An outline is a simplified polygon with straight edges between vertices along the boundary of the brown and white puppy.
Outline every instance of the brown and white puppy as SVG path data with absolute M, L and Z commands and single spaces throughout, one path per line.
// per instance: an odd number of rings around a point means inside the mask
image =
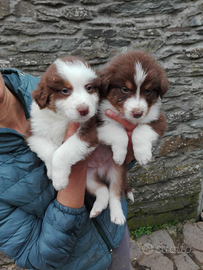
M 28 144 L 32 150 L 38 154 L 38 156 L 46 163 L 48 177 L 51 179 L 56 190 L 64 189 L 68 184 L 68 177 L 70 173 L 72 165 L 85 158 L 95 149 L 98 143 L 97 136 L 95 117 L 98 108 L 100 80 L 96 74 L 85 61 L 76 57 L 68 57 L 58 59 L 48 67 L 47 71 L 42 75 L 40 81 L 36 90 L 32 92 L 33 98 L 33 102 L 31 106 L 30 131 L 30 135 L 27 139 Z M 65 134 L 68 126 L 70 122 L 76 122 L 80 123 L 78 131 L 72 136 L 64 142 Z
M 101 144 L 110 145 L 113 153 L 113 158 L 106 167 L 98 168 L 96 173 L 101 178 L 105 179 L 109 184 L 109 197 L 101 195 L 95 203 L 96 208 L 92 210 L 92 216 L 96 215 L 104 209 L 108 199 L 112 221 L 120 225 L 124 223 L 125 219 L 121 207 L 121 199 L 123 192 L 123 188 L 127 189 L 127 193 L 133 201 L 132 194 L 126 186 L 126 169 L 124 163 L 127 154 L 128 138 L 125 128 L 113 119 L 108 118 L 105 114 L 106 109 L 110 109 L 116 112 L 123 118 L 136 125 L 137 125 L 132 134 L 132 141 L 135 159 L 142 165 L 150 161 L 152 154 L 152 144 L 165 133 L 167 127 L 165 118 L 161 110 L 161 100 L 168 88 L 168 83 L 164 71 L 156 61 L 151 56 L 144 52 L 140 51 L 130 51 L 118 55 L 112 59 L 106 68 L 104 68 L 100 75 L 102 86 L 102 100 L 99 110 L 99 116 L 104 123 L 98 127 L 98 138 Z M 93 173 L 93 169 L 89 174 Z

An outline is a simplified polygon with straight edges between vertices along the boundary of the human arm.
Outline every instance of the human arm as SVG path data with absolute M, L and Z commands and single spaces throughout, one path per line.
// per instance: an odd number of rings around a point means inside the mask
M 0 162 L 0 250 L 4 252 L 16 262 L 16 264 L 23 268 L 49 269 L 58 268 L 67 263 L 78 240 L 78 237 L 86 223 L 88 218 L 88 215 L 82 201 L 82 206 L 68 207 L 63 202 L 59 203 L 55 198 L 56 194 L 51 183 L 47 178 L 44 164 L 40 161 L 34 153 L 29 151 L 22 142 L 19 148 L 19 153 L 15 153 L 16 158 L 15 163 L 11 163 L 14 155 L 12 151 L 10 159 L 9 153 L 1 154 L 0 161 L 6 158 L 10 162 Z M 9 141 L 11 145 L 14 138 L 6 134 L 5 139 Z M 72 191 L 69 193 L 74 196 Z M 81 179 L 77 178 L 76 181 Z
M 72 167 L 71 173 L 69 177 L 69 182 L 68 186 L 64 189 L 60 191 L 58 191 L 57 196 L 57 201 L 63 205 L 69 207 L 75 208 L 79 208 L 83 206 L 84 202 L 85 189 L 86 185 L 86 180 L 87 164 L 87 160 L 82 160 Z M 66 133 L 65 140 L 66 140 L 70 137 L 77 131 L 79 124 L 75 123 L 71 123 L 68 128 Z
M 58 268 L 68 262 L 79 235 L 87 222 L 88 214 L 83 206 L 77 209 L 64 206 L 54 199 L 56 194 L 50 181 L 47 179 L 44 164 L 38 159 L 34 153 L 27 150 L 24 156 L 19 154 L 20 161 L 15 162 L 15 166 L 4 166 L 1 162 L 0 175 L 0 250 L 4 252 L 16 262 L 16 264 L 23 268 L 49 269 Z M 24 153 L 26 149 L 19 149 Z

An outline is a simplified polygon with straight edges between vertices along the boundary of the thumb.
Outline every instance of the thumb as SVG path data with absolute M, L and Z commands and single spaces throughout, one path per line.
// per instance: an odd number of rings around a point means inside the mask
M 79 123 L 71 122 L 68 126 L 68 128 L 67 128 L 65 136 L 64 141 L 66 140 L 74 134 L 76 133 L 79 126 Z

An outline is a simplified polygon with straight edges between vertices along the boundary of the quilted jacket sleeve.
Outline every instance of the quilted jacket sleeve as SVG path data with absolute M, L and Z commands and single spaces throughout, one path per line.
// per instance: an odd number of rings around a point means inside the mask
M 4 154 L 0 154 L 0 250 L 2 251 L 14 260 L 18 266 L 28 269 L 48 269 L 59 268 L 63 265 L 68 262 L 72 251 L 78 239 L 78 236 L 86 223 L 88 216 L 85 206 L 79 209 L 68 208 L 58 203 L 55 198 L 56 194 L 51 181 L 47 177 L 44 163 L 26 146 L 23 139 L 12 135 L 6 134 L 4 141 L 5 148 L 0 148 L 0 152 L 4 152 Z M 0 138 L 0 146 L 3 139 L 3 134 Z M 9 149 L 13 150 L 9 154 Z M 9 148 L 5 146 L 9 144 Z
M 29 269 L 31 268 L 40 269 L 49 269 L 58 268 L 67 263 L 78 236 L 85 222 L 87 215 L 84 207 L 77 209 L 73 209 L 63 206 L 55 200 L 49 204 L 43 219 L 39 219 L 34 215 L 29 214 L 17 207 L 12 206 L 5 203 L 0 202 L 0 246 L 2 251 L 4 252 L 14 260 L 18 266 Z

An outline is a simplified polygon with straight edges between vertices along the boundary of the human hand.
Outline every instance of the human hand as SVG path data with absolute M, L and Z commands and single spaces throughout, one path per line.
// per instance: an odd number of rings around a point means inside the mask
M 85 160 L 82 160 L 74 165 L 73 165 L 71 169 L 71 173 L 69 177 L 69 182 L 68 186 L 64 189 L 60 191 L 58 191 L 57 197 L 57 201 L 63 205 L 73 208 L 81 208 L 84 204 L 84 199 L 86 183 L 87 163 L 89 159 L 89 158 Z M 65 139 L 66 140 L 76 133 L 79 126 L 79 124 L 77 123 L 70 123 L 66 132 Z
M 132 133 L 134 129 L 137 125 L 131 123 L 121 117 L 120 115 L 109 109 L 108 108 L 105 112 L 106 115 L 112 119 L 116 121 L 125 127 L 126 131 L 127 134 L 129 139 L 128 144 L 128 151 L 126 157 L 125 163 L 127 164 L 131 162 L 134 158 L 135 159 L 132 147 Z

